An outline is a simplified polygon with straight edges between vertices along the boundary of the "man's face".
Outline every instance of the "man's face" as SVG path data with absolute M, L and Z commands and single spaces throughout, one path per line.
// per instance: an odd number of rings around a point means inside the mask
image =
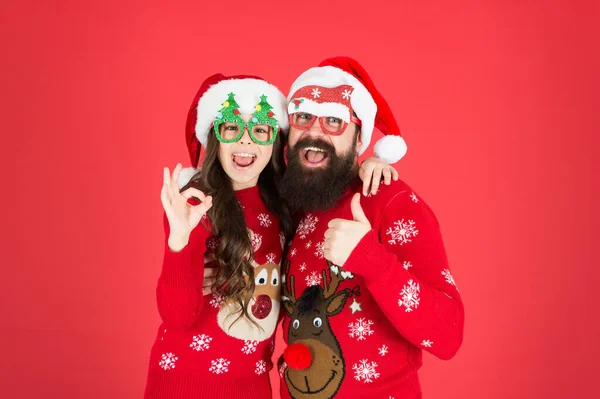
M 333 149 L 339 158 L 348 155 L 349 151 L 357 152 L 362 144 L 360 138 L 355 141 L 356 131 L 356 123 L 350 122 L 342 134 L 337 136 L 329 134 L 323 131 L 320 123 L 316 121 L 308 129 L 302 130 L 291 126 L 288 137 L 288 145 L 290 149 L 295 147 L 300 140 L 302 145 L 299 149 L 297 160 L 287 160 L 291 162 L 297 161 L 307 170 L 311 170 L 326 169 L 330 166 L 331 152 Z M 302 141 L 309 141 L 320 144 L 308 146 L 303 146 Z M 302 118 L 302 113 L 298 117 Z
M 350 123 L 341 135 L 337 136 L 331 135 L 323 131 L 319 122 L 315 121 L 311 127 L 303 130 L 292 126 L 288 136 L 288 144 L 289 148 L 287 153 L 288 165 L 280 186 L 280 194 L 287 202 L 292 211 L 303 211 L 326 210 L 332 208 L 357 175 L 358 165 L 358 150 L 361 144 L 354 123 Z

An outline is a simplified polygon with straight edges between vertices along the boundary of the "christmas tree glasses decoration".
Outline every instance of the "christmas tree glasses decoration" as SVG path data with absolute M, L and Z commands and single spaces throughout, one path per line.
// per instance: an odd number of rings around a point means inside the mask
M 278 133 L 278 122 L 272 111 L 272 106 L 268 103 L 266 95 L 261 95 L 259 104 L 255 105 L 255 110 L 250 121 L 245 123 L 240 114 L 239 105 L 235 100 L 235 93 L 229 93 L 228 98 L 222 105 L 214 120 L 214 130 L 218 140 L 223 143 L 233 143 L 238 141 L 242 136 L 245 129 L 247 128 L 250 136 L 253 141 L 260 145 L 271 145 L 275 140 Z M 223 124 L 230 124 L 225 126 L 223 132 L 219 127 Z M 238 126 L 232 126 L 233 123 Z

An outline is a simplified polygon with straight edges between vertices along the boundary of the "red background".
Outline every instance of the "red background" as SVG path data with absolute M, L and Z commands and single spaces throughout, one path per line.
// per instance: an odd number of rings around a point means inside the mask
M 82 1 L 41 2 L 28 0 L 3 4 L 0 24 L 2 139 L 0 158 L 3 173 L 1 238 L 2 251 L 0 396 L 8 398 L 140 398 L 143 392 L 149 351 L 159 322 L 154 291 L 161 264 L 163 234 L 159 195 L 162 167 L 188 162 L 183 138 L 186 111 L 200 82 L 211 73 L 262 75 L 287 92 L 296 75 L 334 54 L 354 56 L 364 65 L 394 110 L 410 150 L 400 165 L 401 174 L 430 204 L 440 220 L 454 274 L 466 306 L 465 343 L 456 357 L 447 363 L 426 354 L 421 375 L 425 398 L 598 398 L 598 338 L 600 334 L 597 305 L 598 262 L 592 262 L 592 247 L 598 244 L 597 179 L 592 173 L 598 146 L 599 2 L 505 1 L 501 2 L 465 1 L 430 2 L 373 0 L 366 2 L 307 0 L 275 5 L 234 0 L 171 5 L 164 2 Z

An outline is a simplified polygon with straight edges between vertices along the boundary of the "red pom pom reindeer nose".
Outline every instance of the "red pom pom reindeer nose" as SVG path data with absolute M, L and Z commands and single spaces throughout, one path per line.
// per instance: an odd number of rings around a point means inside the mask
M 290 368 L 298 370 L 302 370 L 307 368 L 311 365 L 312 361 L 312 356 L 310 350 L 306 345 L 300 343 L 296 343 L 288 346 L 284 351 L 283 356 L 286 363 Z
M 272 307 L 272 303 L 271 299 L 268 295 L 262 294 L 256 298 L 251 310 L 254 317 L 261 320 L 265 318 L 270 314 Z

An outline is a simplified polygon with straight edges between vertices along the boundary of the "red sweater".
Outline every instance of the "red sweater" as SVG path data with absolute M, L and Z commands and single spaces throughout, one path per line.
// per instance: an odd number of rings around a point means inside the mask
M 325 212 L 315 212 L 304 215 L 288 252 L 289 268 L 284 261 L 285 284 L 283 304 L 286 311 L 283 322 L 283 335 L 288 344 L 301 343 L 310 351 L 309 362 L 304 354 L 286 357 L 292 365 L 280 360 L 281 398 L 404 398 L 422 398 L 417 372 L 422 365 L 422 349 L 442 359 L 451 359 L 462 343 L 464 314 L 461 298 L 450 273 L 438 222 L 429 207 L 405 182 L 397 181 L 388 186 L 382 185 L 377 195 L 361 198 L 361 205 L 372 227 L 353 251 L 343 267 L 328 264 L 323 255 L 322 247 L 328 222 L 335 218 L 352 219 L 350 204 L 353 193 L 361 191 L 362 183 L 358 183 L 341 198 L 335 207 Z
M 237 316 L 236 306 L 232 301 L 214 294 L 202 296 L 202 283 L 206 256 L 209 267 L 219 240 L 201 224 L 208 224 L 206 219 L 192 231 L 188 245 L 179 252 L 172 252 L 166 244 L 163 267 L 158 283 L 157 292 L 158 309 L 163 321 L 152 349 L 145 398 L 255 398 L 271 398 L 271 390 L 268 371 L 272 368 L 271 358 L 273 350 L 275 330 L 279 316 L 280 300 L 279 266 L 282 254 L 282 237 L 278 220 L 266 207 L 260 198 L 259 189 L 255 187 L 237 191 L 236 196 L 243 209 L 246 223 L 250 231 L 254 250 L 254 271 L 256 287 L 248 309 L 252 318 L 261 326 L 262 331 L 245 318 L 232 325 Z M 165 233 L 168 241 L 169 225 L 165 216 Z

